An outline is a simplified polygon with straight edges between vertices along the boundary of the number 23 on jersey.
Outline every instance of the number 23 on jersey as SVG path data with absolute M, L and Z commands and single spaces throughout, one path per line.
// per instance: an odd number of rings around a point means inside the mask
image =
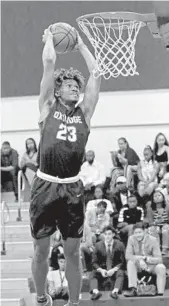
M 59 139 L 66 141 L 67 140 L 71 142 L 75 142 L 77 139 L 76 127 L 74 126 L 66 126 L 65 124 L 61 123 L 59 127 L 59 131 L 57 133 L 56 138 Z

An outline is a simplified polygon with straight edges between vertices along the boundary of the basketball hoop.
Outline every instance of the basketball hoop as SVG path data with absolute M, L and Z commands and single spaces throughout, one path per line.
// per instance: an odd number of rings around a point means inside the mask
M 117 78 L 120 75 L 127 77 L 127 76 L 132 75 L 130 76 L 138 75 L 136 62 L 135 61 L 135 47 L 137 36 L 141 27 L 147 25 L 149 26 L 156 22 L 155 14 L 141 14 L 130 12 L 104 12 L 102 13 L 97 13 L 85 15 L 77 18 L 77 22 L 80 28 L 85 34 L 91 43 L 95 51 L 95 55 L 97 63 L 97 70 L 94 71 L 94 75 L 97 79 L 97 77 L 103 75 L 105 79 L 109 79 L 111 77 Z

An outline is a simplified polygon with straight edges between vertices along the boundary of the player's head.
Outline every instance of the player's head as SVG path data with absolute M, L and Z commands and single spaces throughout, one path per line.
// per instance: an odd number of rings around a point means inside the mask
M 54 93 L 56 98 L 59 99 L 65 103 L 70 104 L 74 103 L 75 104 L 78 102 L 80 93 L 82 90 L 84 86 L 84 78 L 81 73 L 77 70 L 72 69 L 74 68 L 64 69 L 62 68 L 55 71 L 55 77 L 54 75 L 55 84 Z
M 86 160 L 89 164 L 93 164 L 95 156 L 95 155 L 94 151 L 90 150 L 86 152 Z
M 1 150 L 3 155 L 8 155 L 10 153 L 11 149 L 10 143 L 7 141 L 6 141 L 2 143 L 2 149 Z

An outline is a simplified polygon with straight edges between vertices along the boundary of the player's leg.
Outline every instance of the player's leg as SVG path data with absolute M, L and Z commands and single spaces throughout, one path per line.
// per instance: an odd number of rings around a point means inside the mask
M 66 260 L 66 277 L 68 281 L 69 295 L 69 302 L 75 304 L 79 302 L 79 297 L 81 289 L 82 281 L 82 268 L 80 256 L 80 243 L 81 239 L 79 238 L 67 238 L 67 239 L 63 241 L 64 251 L 65 256 Z
M 43 299 L 46 292 L 46 281 L 48 270 L 48 258 L 50 247 L 50 237 L 44 237 L 46 238 L 38 239 L 39 240 L 34 239 L 34 253 L 32 261 L 32 273 L 36 290 L 37 296 L 40 300 L 40 298 Z

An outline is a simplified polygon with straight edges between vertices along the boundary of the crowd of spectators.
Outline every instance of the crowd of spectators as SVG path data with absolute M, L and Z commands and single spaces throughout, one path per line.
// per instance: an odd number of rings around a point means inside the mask
M 139 158 L 137 154 L 124 137 L 118 139 L 119 150 L 110 152 L 112 163 L 109 176 L 106 176 L 104 165 L 95 159 L 95 153 L 91 150 L 87 152 L 79 176 L 83 182 L 85 195 L 85 217 L 83 237 L 81 243 L 81 258 L 84 277 L 89 272 L 91 300 L 98 300 L 101 296 L 101 290 L 110 290 L 110 296 L 115 299 L 123 291 L 126 275 L 128 279 L 128 290 L 124 292 L 125 296 L 137 296 L 137 281 L 141 274 L 152 274 L 156 276 L 157 295 L 164 295 L 166 279 L 166 268 L 163 263 L 162 256 L 169 256 L 169 144 L 164 134 L 160 133 L 155 138 L 154 147 L 147 145 L 143 150 L 143 160 Z M 1 165 L 2 189 L 9 175 L 17 201 L 17 191 L 16 180 L 18 168 L 22 170 L 30 185 L 37 168 L 37 150 L 35 141 L 30 137 L 26 142 L 26 150 L 19 165 L 17 152 L 11 148 L 8 142 L 3 142 L 1 153 Z M 57 237 L 53 234 L 50 261 L 51 268 L 48 277 L 49 292 L 54 299 L 59 298 L 68 299 L 67 283 L 64 272 L 65 262 L 62 245 L 62 240 L 57 230 Z

